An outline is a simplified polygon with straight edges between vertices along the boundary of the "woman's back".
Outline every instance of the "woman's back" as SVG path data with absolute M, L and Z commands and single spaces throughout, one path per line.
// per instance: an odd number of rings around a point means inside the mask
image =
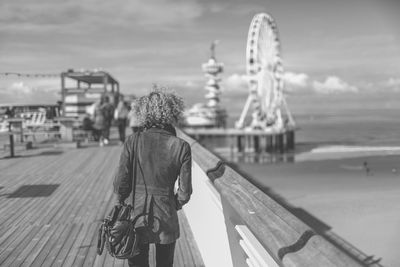
M 182 154 L 188 150 L 188 144 L 181 139 L 177 138 L 173 132 L 164 129 L 152 128 L 141 133 L 139 140 L 139 157 L 147 185 L 173 189 L 174 184 L 180 172 L 184 155 Z M 138 183 L 142 183 L 139 178 Z

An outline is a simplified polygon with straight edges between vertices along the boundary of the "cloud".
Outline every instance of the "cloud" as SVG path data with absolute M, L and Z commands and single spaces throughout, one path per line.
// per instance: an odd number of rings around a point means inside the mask
M 33 2 L 29 1 L 13 0 L 6 0 L 1 2 L 0 15 L 0 23 L 2 26 L 7 25 L 20 25 L 22 24 L 44 26 L 42 25 L 60 25 L 72 23 L 80 18 L 84 10 L 79 7 L 78 2 L 69 2 L 46 0 L 41 0 Z
M 284 78 L 285 82 L 291 84 L 295 86 L 302 87 L 306 87 L 308 84 L 309 77 L 307 74 L 303 73 L 297 73 L 289 72 L 285 72 L 284 74 Z
M 285 91 L 290 92 L 298 91 L 300 89 L 304 90 L 304 89 L 308 88 L 310 78 L 307 74 L 303 73 L 286 72 L 284 73 L 285 87 Z M 239 91 L 248 92 L 248 79 L 247 75 L 239 74 L 236 73 L 231 75 L 223 81 L 225 89 L 229 91 Z
M 314 81 L 313 84 L 313 88 L 315 92 L 320 93 L 326 94 L 335 93 L 343 93 L 350 92 L 354 93 L 358 92 L 358 88 L 354 86 L 350 85 L 338 77 L 336 76 L 328 76 L 324 82 Z
M 24 24 L 29 27 L 40 26 L 38 27 L 71 24 L 79 24 L 81 28 L 94 26 L 98 27 L 103 24 L 116 24 L 130 27 L 137 25 L 155 25 L 162 26 L 168 24 L 175 24 L 197 18 L 203 14 L 204 9 L 196 0 L 154 0 L 150 1 L 132 0 L 128 1 L 122 0 L 105 1 L 101 0 L 94 0 L 80 1 L 76 0 L 68 1 L 46 0 L 29 1 L 23 0 L 5 0 L 1 2 L 0 15 L 0 25 L 19 25 Z
M 380 82 L 379 86 L 380 88 L 384 88 L 387 91 L 400 92 L 400 78 L 395 77 L 391 77 L 386 80 L 381 82 Z
M 0 84 L 0 98 L 2 102 L 17 103 L 56 103 L 56 101 L 60 99 L 60 95 L 59 80 L 55 81 L 54 79 L 42 80 L 18 81 L 14 81 L 8 84 Z
M 30 87 L 26 85 L 22 82 L 14 82 L 11 86 L 7 88 L 8 93 L 21 94 L 27 95 L 32 94 L 33 88 Z
M 292 92 L 297 91 L 300 89 L 304 90 L 305 89 L 309 86 L 309 77 L 307 74 L 303 73 L 285 72 L 283 76 L 283 78 L 285 82 L 285 91 Z
M 321 82 L 313 79 L 307 74 L 305 73 L 285 72 L 283 76 L 284 76 L 285 85 L 284 92 L 288 94 L 302 93 L 311 94 L 319 94 L 342 93 L 351 92 L 355 93 L 359 91 L 358 87 L 351 85 L 344 81 L 340 78 L 336 76 L 328 76 L 325 81 Z M 231 93 L 248 92 L 248 79 L 246 75 L 236 73 L 231 75 L 222 82 L 223 86 L 225 90 Z M 391 83 L 399 82 L 400 86 L 400 79 L 398 80 L 392 80 Z
M 199 85 L 193 81 L 189 80 L 185 82 L 184 85 L 186 87 L 196 87 Z
M 390 87 L 396 87 L 400 86 L 400 78 L 394 78 L 393 77 L 389 78 L 386 82 L 386 85 Z
M 225 91 L 242 91 L 247 92 L 248 88 L 248 84 L 247 77 L 248 76 L 236 73 L 231 75 L 223 81 Z
M 123 6 L 128 2 L 121 0 L 119 1 L 126 19 L 136 16 L 136 21 L 142 25 L 158 25 L 184 23 L 189 20 L 197 18 L 201 16 L 203 12 L 203 8 L 198 2 L 191 0 L 187 0 L 171 1 L 167 0 L 145 1 L 139 0 L 131 1 L 128 8 Z M 102 0 L 96 0 L 102 2 Z

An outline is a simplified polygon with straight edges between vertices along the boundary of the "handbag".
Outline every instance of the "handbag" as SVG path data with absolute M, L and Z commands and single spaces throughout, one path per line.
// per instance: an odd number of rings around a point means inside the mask
M 140 236 L 137 232 L 135 226 L 138 219 L 143 216 L 147 215 L 145 206 L 142 212 L 134 218 L 134 208 L 136 185 L 137 176 L 136 173 L 138 162 L 138 157 L 134 156 L 134 165 L 133 200 L 133 205 L 126 205 L 124 202 L 114 206 L 107 217 L 103 221 L 99 229 L 97 249 L 97 254 L 101 255 L 105 246 L 112 257 L 120 259 L 127 259 L 136 256 L 139 252 L 138 244 L 140 243 Z M 137 151 L 137 144 L 140 133 L 138 133 L 135 140 L 133 151 Z M 147 188 L 145 185 L 146 193 L 146 200 L 147 198 Z

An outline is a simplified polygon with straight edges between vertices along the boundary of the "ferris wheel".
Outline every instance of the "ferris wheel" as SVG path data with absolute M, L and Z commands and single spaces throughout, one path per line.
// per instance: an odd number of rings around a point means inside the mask
M 273 130 L 281 130 L 288 125 L 294 126 L 294 122 L 290 113 L 283 95 L 283 89 L 284 85 L 283 78 L 283 69 L 280 51 L 280 43 L 277 26 L 273 18 L 269 15 L 265 13 L 255 15 L 250 25 L 247 42 L 246 58 L 247 70 L 247 75 L 249 87 L 249 94 L 243 110 L 239 119 L 236 123 L 236 128 L 245 128 L 245 118 L 251 106 L 253 110 L 251 124 L 246 128 L 250 129 Z M 283 120 L 282 109 L 284 109 L 287 119 Z

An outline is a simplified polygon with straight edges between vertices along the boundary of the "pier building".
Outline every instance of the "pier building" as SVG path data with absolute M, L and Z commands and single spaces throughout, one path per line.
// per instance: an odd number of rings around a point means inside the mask
M 61 74 L 61 99 L 63 106 L 63 116 L 68 117 L 81 117 L 90 112 L 91 105 L 100 100 L 101 95 L 109 95 L 111 103 L 116 104 L 118 100 L 119 90 L 119 82 L 110 74 L 108 72 L 96 70 L 91 71 L 87 70 L 78 71 L 71 69 Z M 71 87 L 67 87 L 66 78 L 75 81 L 75 86 Z

